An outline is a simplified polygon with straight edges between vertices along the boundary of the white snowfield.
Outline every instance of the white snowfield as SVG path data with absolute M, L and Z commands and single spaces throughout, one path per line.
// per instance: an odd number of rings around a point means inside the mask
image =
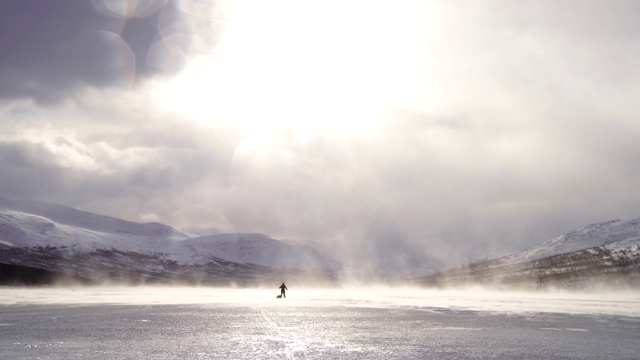
M 212 258 L 246 264 L 253 264 L 282 269 L 294 269 L 325 272 L 335 272 L 340 268 L 338 263 L 324 258 L 313 247 L 275 240 L 261 234 L 220 234 L 202 237 L 194 237 L 179 231 L 169 226 L 157 223 L 137 223 L 77 210 L 69 207 L 38 202 L 18 201 L 0 198 L 0 244 L 27 248 L 40 247 L 53 247 L 64 251 L 86 253 L 99 250 L 130 252 L 159 256 L 183 264 L 205 264 Z
M 640 255 L 640 219 L 627 221 L 615 220 L 589 225 L 543 242 L 540 244 L 529 249 L 502 258 L 512 263 L 525 262 L 562 254 L 603 246 L 607 249 L 618 253 L 623 251 L 629 254 Z

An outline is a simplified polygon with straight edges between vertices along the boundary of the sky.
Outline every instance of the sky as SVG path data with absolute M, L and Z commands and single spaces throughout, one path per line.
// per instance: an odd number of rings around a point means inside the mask
M 210 228 L 222 232 L 254 232 L 315 245 L 356 273 L 376 270 L 413 271 L 454 266 L 497 251 L 522 249 L 587 224 L 618 218 L 625 220 L 640 218 L 640 106 L 640 4 L 636 1 L 431 1 L 423 0 L 369 1 L 50 0 L 4 0 L 0 6 L 0 196 L 57 203 L 138 222 L 161 222 L 181 229 Z

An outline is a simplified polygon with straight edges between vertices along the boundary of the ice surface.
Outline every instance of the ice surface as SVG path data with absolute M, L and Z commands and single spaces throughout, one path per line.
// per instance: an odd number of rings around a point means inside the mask
M 349 359 L 533 359 L 636 359 L 640 349 L 637 339 L 640 329 L 640 297 L 638 293 L 598 294 L 540 293 L 533 294 L 495 293 L 474 290 L 439 292 L 410 289 L 299 289 L 289 283 L 288 299 L 275 300 L 276 289 L 141 288 L 14 289 L 0 287 L 0 359 Z

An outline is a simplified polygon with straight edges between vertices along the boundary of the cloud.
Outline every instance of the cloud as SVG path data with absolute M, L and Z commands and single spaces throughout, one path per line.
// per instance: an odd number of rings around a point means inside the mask
M 26 0 L 22 1 L 5 1 L 0 4 L 0 42 L 3 48 L 0 58 L 0 99 L 30 98 L 38 102 L 56 102 L 71 96 L 85 86 L 128 88 L 151 76 L 167 71 L 177 71 L 181 67 L 171 62 L 175 55 L 171 55 L 187 45 L 178 41 L 165 42 L 180 35 L 182 30 L 175 28 L 180 21 L 182 13 L 173 2 L 159 1 L 147 1 L 134 6 L 134 1 L 78 0 L 41 2 L 41 1 Z M 145 9 L 129 17 L 123 9 Z M 114 11 L 106 11 L 106 4 L 111 5 Z
M 18 25 L 2 21 L 13 32 L 0 31 L 16 52 L 3 56 L 0 75 L 14 80 L 0 82 L 2 134 L 0 138 L 1 196 L 47 200 L 133 220 L 215 228 L 221 231 L 247 231 L 320 244 L 355 271 L 390 270 L 459 264 L 496 249 L 523 247 L 589 223 L 615 218 L 636 218 L 640 198 L 637 194 L 640 128 L 637 105 L 640 77 L 635 61 L 639 57 L 636 2 L 501 3 L 404 2 L 393 9 L 377 3 L 365 8 L 330 3 L 309 7 L 284 1 L 261 5 L 262 13 L 250 12 L 237 3 L 221 3 L 216 24 L 206 25 L 206 11 L 194 11 L 195 2 L 172 2 L 148 17 L 128 19 L 121 31 L 108 30 L 118 19 L 83 4 L 68 15 L 20 8 L 13 15 L 31 14 Z M 66 37 L 87 31 L 84 20 L 109 33 L 103 45 L 93 40 L 73 51 L 56 53 Z M 113 68 L 102 59 L 126 54 L 125 44 L 134 62 L 118 61 L 119 66 L 135 63 L 136 86 L 116 86 L 130 78 L 129 68 Z M 42 28 L 56 31 L 20 32 L 35 38 L 26 44 L 13 33 L 34 27 L 36 16 L 45 17 Z

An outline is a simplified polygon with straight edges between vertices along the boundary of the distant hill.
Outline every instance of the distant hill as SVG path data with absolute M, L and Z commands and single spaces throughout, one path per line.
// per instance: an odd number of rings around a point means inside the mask
M 32 274 L 38 274 L 40 269 L 94 281 L 160 282 L 171 281 L 204 282 L 220 284 L 265 281 L 272 278 L 277 282 L 293 277 L 307 277 L 319 280 L 331 280 L 340 268 L 340 264 L 324 257 L 311 247 L 279 241 L 260 234 L 222 234 L 200 237 L 181 232 L 167 225 L 156 223 L 138 223 L 78 210 L 64 206 L 42 202 L 20 201 L 0 198 L 0 265 L 15 266 L 14 274 L 24 274 L 27 269 L 33 269 Z M 19 281 L 16 277 L 3 282 Z
M 593 224 L 546 241 L 526 250 L 502 257 L 475 262 L 469 265 L 443 271 L 433 275 L 416 279 L 416 283 L 432 286 L 454 286 L 468 284 L 483 284 L 487 285 L 532 288 L 546 287 L 550 286 L 568 288 L 587 288 L 599 286 L 640 286 L 640 219 L 629 221 L 616 220 Z
M 67 225 L 75 228 L 86 229 L 97 232 L 120 234 L 128 234 L 144 236 L 158 236 L 166 239 L 181 240 L 189 238 L 187 234 L 181 232 L 167 225 L 156 223 L 140 223 L 128 221 L 116 218 L 78 210 L 70 207 L 50 203 L 33 201 L 22 201 L 9 199 L 0 197 L 0 210 L 9 210 L 26 214 L 37 215 L 48 220 L 52 223 L 63 225 Z

